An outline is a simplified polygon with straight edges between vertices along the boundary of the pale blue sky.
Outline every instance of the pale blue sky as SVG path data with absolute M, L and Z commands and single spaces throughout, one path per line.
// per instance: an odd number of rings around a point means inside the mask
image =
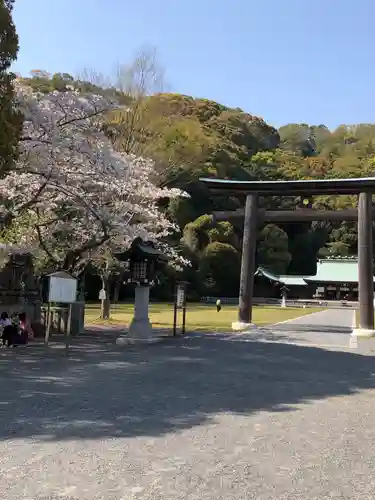
M 14 16 L 20 38 L 20 53 L 15 69 L 25 75 L 32 69 L 43 69 L 53 73 L 61 71 L 76 74 L 86 67 L 95 68 L 100 72 L 111 73 L 118 62 L 127 62 L 141 45 L 148 44 L 157 47 L 159 57 L 166 68 L 168 81 L 173 91 L 213 99 L 263 117 L 274 126 L 290 122 L 324 123 L 332 128 L 342 123 L 375 122 L 375 67 L 374 63 L 375 33 L 375 0 L 246 0 L 192 0 L 185 2 L 174 0 L 16 0 Z

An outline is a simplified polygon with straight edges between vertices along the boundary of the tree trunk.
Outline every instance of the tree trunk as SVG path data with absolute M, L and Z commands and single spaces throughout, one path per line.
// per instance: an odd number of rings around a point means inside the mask
M 79 293 L 78 300 L 84 302 L 85 302 L 86 294 L 85 296 L 86 278 L 86 268 L 81 274 L 79 280 Z
M 114 285 L 113 294 L 113 301 L 114 303 L 118 303 L 119 299 L 119 296 L 121 285 L 123 281 L 123 275 L 121 272 L 120 274 L 116 276 L 116 280 Z
M 102 288 L 106 293 L 106 298 L 101 300 L 101 319 L 109 320 L 110 316 L 110 307 L 109 286 L 109 278 L 107 274 L 108 273 L 106 273 L 101 276 L 102 282 Z

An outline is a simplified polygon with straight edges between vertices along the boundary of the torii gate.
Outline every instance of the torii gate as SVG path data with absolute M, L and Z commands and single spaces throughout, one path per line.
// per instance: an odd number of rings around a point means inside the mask
M 246 195 L 246 201 L 245 210 L 238 210 L 234 212 L 215 212 L 213 217 L 217 220 L 227 220 L 233 217 L 244 217 L 244 228 L 242 252 L 238 318 L 239 328 L 244 329 L 252 325 L 252 306 L 255 264 L 255 255 L 258 225 L 262 222 L 300 222 L 324 220 L 346 221 L 358 220 L 359 299 L 360 325 L 357 335 L 370 336 L 375 335 L 374 326 L 374 305 L 372 221 L 375 214 L 372 204 L 372 193 L 375 193 L 375 177 L 370 178 L 313 180 L 274 181 L 244 181 L 204 178 L 199 179 L 213 192 L 221 194 Z M 318 195 L 338 195 L 343 194 L 358 195 L 358 209 L 350 209 L 334 211 L 311 209 L 311 196 Z M 302 201 L 308 199 L 307 208 L 302 205 L 295 210 L 266 211 L 258 208 L 258 200 L 259 196 L 288 196 L 301 197 Z

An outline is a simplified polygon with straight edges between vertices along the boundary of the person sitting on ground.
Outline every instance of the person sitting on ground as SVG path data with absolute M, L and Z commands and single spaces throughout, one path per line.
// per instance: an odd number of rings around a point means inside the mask
M 7 312 L 3 312 L 0 316 L 0 326 L 2 330 L 1 338 L 4 346 L 11 347 L 17 343 L 18 337 L 17 329 L 12 323 L 9 317 Z
M 33 339 L 34 337 L 34 333 L 31 324 L 26 315 L 24 312 L 19 314 L 18 319 L 19 317 L 19 324 L 21 340 L 21 343 L 26 344 L 28 343 L 28 341 Z
M 6 326 L 12 325 L 12 323 L 9 317 L 7 312 L 2 312 L 0 316 L 0 326 L 4 328 Z

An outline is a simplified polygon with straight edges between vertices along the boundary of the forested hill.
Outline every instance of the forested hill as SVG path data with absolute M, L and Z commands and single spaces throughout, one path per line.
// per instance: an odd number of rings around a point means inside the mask
M 212 197 L 197 179 L 201 176 L 216 176 L 220 178 L 251 179 L 287 179 L 357 177 L 373 175 L 375 160 L 375 124 L 343 125 L 331 131 L 325 125 L 288 124 L 277 130 L 258 117 L 253 116 L 238 108 L 233 109 L 207 99 L 198 99 L 178 94 L 158 94 L 137 99 L 114 89 L 76 80 L 64 73 L 51 76 L 43 72 L 34 72 L 31 78 L 23 79 L 35 89 L 45 92 L 60 90 L 73 86 L 83 91 L 93 91 L 113 96 L 126 106 L 123 110 L 107 115 L 107 131 L 121 151 L 153 157 L 158 169 L 157 183 L 181 187 L 191 193 L 191 198 L 171 202 L 167 209 L 170 216 L 180 225 L 182 236 L 181 242 L 194 264 L 187 279 L 197 282 L 197 287 L 210 287 L 212 293 L 221 291 L 225 287 L 228 292 L 237 291 L 242 231 L 241 225 L 236 226 L 231 223 L 222 223 L 213 229 L 209 214 L 215 209 L 235 209 L 243 204 L 243 200 L 231 197 Z M 310 274 L 315 272 L 316 260 L 319 255 L 355 255 L 357 242 L 356 225 L 347 223 L 334 226 L 328 223 L 285 224 L 278 227 L 269 225 L 260 232 L 257 257 L 258 263 L 281 273 Z M 353 206 L 356 202 L 355 197 L 317 197 L 314 201 L 316 207 L 338 207 Z M 264 200 L 267 205 L 282 206 L 293 204 L 293 200 Z

